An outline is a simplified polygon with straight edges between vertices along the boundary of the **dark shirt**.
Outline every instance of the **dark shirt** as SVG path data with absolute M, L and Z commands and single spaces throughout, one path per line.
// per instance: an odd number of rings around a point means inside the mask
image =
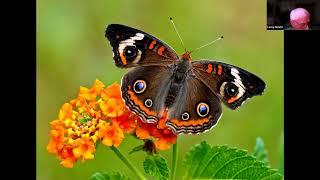
M 287 27 L 283 30 L 296 30 L 294 29 L 290 26 L 288 27 Z M 314 30 L 309 26 L 307 30 Z

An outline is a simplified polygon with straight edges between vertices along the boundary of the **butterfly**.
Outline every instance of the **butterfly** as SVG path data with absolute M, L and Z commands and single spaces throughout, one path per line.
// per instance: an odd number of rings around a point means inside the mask
M 121 81 L 121 95 L 127 107 L 141 118 L 144 123 L 157 123 L 160 118 L 165 118 L 165 126 L 176 134 L 182 133 L 193 134 L 198 134 L 208 130 L 215 126 L 219 120 L 222 114 L 221 102 L 231 109 L 235 109 L 242 105 L 247 99 L 257 95 L 261 95 L 265 88 L 265 82 L 255 75 L 245 70 L 238 67 L 217 61 L 207 60 L 192 61 L 190 52 L 186 51 L 180 57 L 171 47 L 155 37 L 142 31 L 124 25 L 116 24 L 111 24 L 106 27 L 105 35 L 113 49 L 113 58 L 117 67 L 124 68 L 134 68 L 124 75 Z

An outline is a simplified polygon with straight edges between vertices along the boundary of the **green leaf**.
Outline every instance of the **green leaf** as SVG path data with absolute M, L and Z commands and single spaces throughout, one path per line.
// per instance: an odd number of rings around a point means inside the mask
M 133 152 L 137 152 L 143 150 L 144 145 L 140 145 L 132 149 L 129 153 L 130 154 L 135 153 Z
M 269 167 L 263 162 L 260 161 L 255 157 L 248 154 L 247 151 L 239 149 L 226 146 L 215 146 L 211 147 L 207 142 L 202 142 L 196 145 L 187 153 L 183 162 L 186 172 L 184 178 L 185 179 L 205 178 L 214 179 L 220 178 L 221 179 L 281 179 L 284 177 L 278 171 Z
M 110 172 L 112 173 L 106 172 L 97 172 L 95 173 L 89 177 L 89 180 L 130 180 L 130 178 L 126 177 L 118 172 Z
M 269 163 L 267 156 L 267 151 L 266 151 L 264 143 L 261 137 L 257 137 L 256 142 L 256 143 L 253 153 L 253 157 L 254 155 L 257 159 L 257 160 L 265 162 L 266 164 L 270 164 Z
M 283 174 L 284 174 L 284 136 L 283 131 L 280 138 L 279 147 L 279 167 L 278 167 L 280 172 Z
M 148 155 L 146 159 L 143 163 L 144 169 L 146 173 L 156 178 L 157 179 L 161 179 L 161 180 L 170 178 L 169 177 L 169 171 L 167 163 L 165 158 L 164 158 L 158 154 L 154 154 L 156 155 Z

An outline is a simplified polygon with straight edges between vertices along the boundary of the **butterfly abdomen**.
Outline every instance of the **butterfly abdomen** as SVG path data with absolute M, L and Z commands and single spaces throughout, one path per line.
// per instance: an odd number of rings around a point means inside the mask
M 174 72 L 173 71 L 172 81 L 170 85 L 170 87 L 166 97 L 165 104 L 166 107 L 171 107 L 175 100 L 182 86 L 182 85 L 186 78 L 187 73 L 186 73 L 190 67 L 190 63 L 188 61 L 180 60 L 176 66 Z
M 165 107 L 169 107 L 168 108 L 172 106 L 174 103 L 178 93 L 181 87 L 181 85 L 179 83 L 173 82 L 170 85 L 170 87 L 165 100 Z

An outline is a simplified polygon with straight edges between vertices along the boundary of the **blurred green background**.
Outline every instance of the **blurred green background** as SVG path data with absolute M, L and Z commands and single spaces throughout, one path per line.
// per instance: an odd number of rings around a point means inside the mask
M 217 127 L 206 133 L 199 135 L 183 135 L 179 137 L 179 156 L 176 176 L 181 176 L 183 171 L 180 163 L 186 151 L 195 144 L 206 139 L 211 145 L 221 145 L 226 144 L 246 149 L 252 152 L 257 136 L 261 136 L 265 142 L 270 163 L 273 168 L 278 168 L 279 160 L 278 148 L 279 140 L 283 127 L 283 83 L 283 33 L 279 31 L 266 31 L 266 1 L 233 0 L 225 1 L 211 0 L 195 1 L 191 0 L 179 1 L 164 0 L 160 1 L 150 1 L 146 0 L 134 1 L 118 1 L 96 0 L 88 1 L 66 0 L 37 0 L 37 164 L 37 179 L 49 180 L 54 179 L 86 179 L 96 171 L 120 171 L 129 176 L 134 176 L 111 150 L 101 145 L 95 153 L 95 159 L 82 163 L 78 162 L 72 170 L 61 167 L 57 158 L 46 151 L 46 146 L 49 141 L 49 122 L 57 118 L 59 110 L 62 104 L 77 96 L 80 86 L 91 87 L 96 77 L 107 85 L 120 80 L 122 76 L 127 70 L 116 68 L 113 61 L 111 48 L 104 36 L 104 31 L 107 24 L 114 23 L 124 24 L 150 33 L 163 40 L 173 47 L 180 54 L 184 52 L 168 18 L 172 16 L 188 49 L 194 49 L 224 34 L 224 39 L 193 54 L 193 59 L 207 58 L 220 60 L 243 68 L 258 75 L 266 82 L 267 86 L 265 93 L 261 96 L 250 99 L 242 107 L 235 111 L 223 107 L 224 113 Z M 143 171 L 142 163 L 146 154 L 139 152 L 128 156 L 128 151 L 142 142 L 128 136 L 119 148 L 125 154 Z M 160 153 L 163 153 L 171 166 L 171 149 Z

